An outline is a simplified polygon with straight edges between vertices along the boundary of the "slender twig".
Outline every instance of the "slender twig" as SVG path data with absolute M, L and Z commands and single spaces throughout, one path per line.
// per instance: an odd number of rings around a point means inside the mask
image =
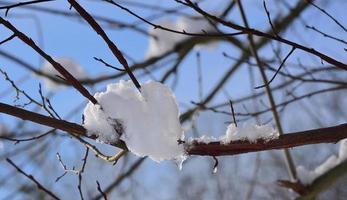
M 44 133 L 37 136 L 32 137 L 28 138 L 22 138 L 24 139 L 17 138 L 13 138 L 1 135 L 0 134 L 0 139 L 8 140 L 10 141 L 14 141 L 16 145 L 17 144 L 21 142 L 24 142 L 29 141 L 36 140 L 53 133 L 57 130 L 56 129 L 52 129 Z
M 11 40 L 17 36 L 14 34 L 12 34 L 12 35 L 0 42 L 0 46 L 1 45 Z
M 124 180 L 136 171 L 141 165 L 145 159 L 145 158 L 146 157 L 137 159 L 137 161 L 131 165 L 129 169 L 125 172 L 119 175 L 116 180 L 106 187 L 103 192 L 105 193 L 103 194 L 107 194 L 109 193 L 116 187 Z M 98 195 L 92 198 L 93 200 L 97 200 L 103 198 L 103 195 L 101 194 Z
M 53 193 L 53 192 L 47 189 L 43 186 L 31 175 L 26 173 L 17 166 L 13 161 L 8 158 L 6 158 L 6 161 L 14 167 L 17 171 L 25 176 L 33 182 L 35 183 L 38 188 L 39 189 L 46 193 L 47 194 L 54 199 L 58 200 L 61 198 L 59 198 L 54 194 Z
M 75 170 L 74 166 L 73 169 L 68 169 L 67 167 L 62 160 L 62 159 L 59 153 L 56 153 L 57 158 L 64 171 L 63 174 L 56 178 L 55 182 L 57 182 L 62 178 L 69 172 L 71 172 L 77 174 L 80 172 L 77 170 Z
M 265 0 L 263 0 L 263 6 L 265 10 L 268 20 L 269 23 L 272 29 L 273 33 L 276 37 L 279 37 L 275 28 L 272 22 L 271 18 L 270 13 L 267 8 Z
M 144 18 L 140 16 L 134 12 L 127 8 L 119 4 L 112 0 L 103 0 L 111 4 L 116 6 L 121 9 L 124 10 L 135 17 L 146 23 L 150 25 L 155 29 L 159 29 L 170 32 L 178 34 L 190 36 L 209 37 L 220 37 L 233 36 L 245 34 L 244 32 L 240 31 L 241 32 L 231 33 L 207 33 L 206 30 L 200 30 L 204 33 L 203 34 L 199 33 L 195 33 L 187 32 L 184 30 L 176 30 L 161 26 L 162 25 L 155 24 Z
M 333 36 L 323 32 L 323 31 L 318 30 L 316 27 L 312 26 L 306 25 L 306 28 L 310 29 L 318 33 L 327 38 L 329 38 L 342 43 L 346 45 L 347 45 L 347 42 L 344 40 Z
M 86 147 L 85 154 L 82 160 L 83 162 L 81 169 L 79 170 L 78 177 L 78 189 L 80 196 L 81 200 L 83 200 L 84 199 L 82 189 L 82 175 L 85 169 L 86 163 L 87 163 L 87 159 L 89 154 L 89 148 L 87 148 Z
M 306 2 L 307 2 L 319 10 L 327 16 L 332 20 L 341 28 L 345 31 L 347 32 L 347 28 L 341 24 L 338 20 L 326 11 L 315 4 L 314 4 L 312 0 L 306 0 Z
M 33 49 L 50 63 L 66 80 L 70 83 L 84 96 L 88 99 L 94 104 L 97 104 L 97 100 L 92 96 L 86 88 L 84 88 L 82 84 L 72 75 L 59 63 L 54 60 L 51 56 L 44 52 L 41 48 L 36 45 L 34 41 L 15 27 L 8 21 L 0 17 L 0 24 L 2 24 L 9 29 L 21 40 Z
M 198 52 L 196 53 L 197 67 L 198 83 L 198 91 L 199 101 L 202 101 L 203 95 L 203 81 L 202 72 L 201 59 L 200 52 Z
M 107 200 L 107 196 L 106 195 L 102 190 L 99 182 L 97 181 L 96 180 L 97 188 L 97 189 L 100 193 L 104 199 L 105 200 Z
M 237 127 L 237 122 L 235 116 L 234 108 L 233 105 L 232 100 L 229 100 L 231 112 L 232 113 L 233 121 L 236 127 Z
M 89 24 L 94 30 L 95 32 L 101 36 L 112 52 L 113 54 L 123 66 L 128 74 L 130 78 L 139 91 L 140 91 L 141 87 L 140 83 L 139 83 L 129 67 L 128 63 L 121 52 L 118 48 L 109 38 L 105 32 L 101 27 L 95 20 L 77 1 L 73 0 L 68 0 L 68 1 L 71 5 Z
M 119 68 L 109 64 L 102 59 L 101 58 L 93 57 L 93 59 L 97 61 L 102 63 L 103 64 L 107 67 L 114 69 L 118 71 L 125 72 L 126 70 Z
M 271 89 L 268 84 L 265 86 L 268 99 L 270 103 L 273 116 L 275 120 L 276 126 L 280 135 L 284 134 L 280 120 L 279 115 L 276 109 L 276 105 Z M 268 80 L 266 76 L 263 64 L 261 61 L 255 48 L 255 44 L 251 33 L 248 34 L 248 39 L 250 43 L 250 49 L 253 56 L 254 56 L 259 67 L 259 70 L 264 84 L 268 83 Z M 290 153 L 288 149 L 284 149 L 284 153 L 289 175 L 293 181 L 297 179 L 296 173 L 296 169 L 292 158 Z M 237 0 L 237 1 L 242 19 L 246 28 L 249 29 L 248 21 L 245 14 L 242 4 L 240 0 Z M 188 1 L 190 0 L 185 0 Z
M 2 6 L 1 5 L 0 10 L 2 9 L 6 9 L 5 14 L 5 16 L 7 16 L 10 9 L 17 7 L 23 6 L 31 4 L 35 4 L 44 2 L 55 1 L 53 0 L 32 0 L 34 1 L 21 2 L 14 4 L 6 6 Z
M 284 59 L 281 63 L 279 67 L 278 68 L 275 73 L 269 81 L 262 85 L 255 87 L 255 89 L 259 89 L 270 85 L 270 84 L 275 78 L 280 71 L 284 65 L 286 61 L 294 51 L 295 49 L 295 47 L 292 47 L 292 48 L 289 53 L 288 53 Z
M 277 41 L 288 45 L 304 51 L 310 54 L 314 55 L 331 64 L 335 66 L 344 70 L 347 70 L 347 64 L 341 62 L 333 58 L 314 49 L 297 43 L 283 38 L 282 37 L 278 37 L 271 34 L 267 33 L 254 29 L 241 26 L 238 25 L 228 21 L 226 21 L 210 14 L 206 12 L 193 3 L 189 0 L 184 0 L 186 1 L 185 5 L 192 7 L 195 10 L 201 14 L 228 27 L 232 28 L 236 30 L 242 31 L 248 34 L 263 37 Z M 181 3 L 183 3 L 182 1 L 176 0 L 177 1 Z

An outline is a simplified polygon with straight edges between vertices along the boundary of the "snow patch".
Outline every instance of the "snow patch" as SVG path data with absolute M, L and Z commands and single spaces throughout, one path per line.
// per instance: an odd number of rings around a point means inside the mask
M 238 127 L 233 123 L 231 123 L 227 128 L 226 134 L 220 139 L 222 143 L 226 144 L 236 140 L 247 140 L 251 142 L 255 142 L 259 139 L 262 139 L 266 141 L 267 141 L 279 138 L 279 133 L 270 125 L 255 125 L 247 123 L 244 123 L 242 127 Z
M 218 138 L 211 136 L 206 136 L 204 135 L 198 138 L 189 138 L 189 143 L 195 142 L 200 143 L 204 143 L 219 142 L 223 144 L 227 144 L 233 141 L 242 140 L 246 140 L 250 142 L 255 142 L 260 139 L 267 141 L 271 140 L 276 139 L 279 137 L 279 133 L 270 125 L 257 125 L 246 123 L 244 123 L 242 127 L 238 127 L 233 123 L 231 123 L 227 128 L 225 135 L 222 136 Z
M 83 79 L 88 77 L 86 73 L 81 66 L 77 64 L 74 60 L 68 58 L 60 57 L 58 58 L 54 58 L 55 61 L 59 63 L 70 73 L 77 79 Z M 43 76 L 39 76 L 39 77 L 43 82 L 44 85 L 47 90 L 54 91 L 60 89 L 64 87 L 64 85 L 58 83 L 53 81 L 48 78 Z M 54 77 L 58 76 L 62 76 L 49 62 L 45 62 L 41 68 L 41 71 L 45 74 L 50 75 Z
M 173 49 L 176 44 L 189 38 L 191 36 L 171 32 L 157 28 L 152 28 L 149 30 L 149 34 L 156 37 L 150 37 L 146 57 L 147 58 L 159 56 Z M 180 17 L 176 22 L 167 20 L 160 21 L 157 25 L 174 30 L 179 31 L 184 31 L 188 33 L 204 33 L 202 30 L 206 32 L 213 32 L 215 29 L 206 19 L 202 18 L 197 18 Z M 196 48 L 202 48 L 213 49 L 216 47 L 216 43 L 211 43 L 208 45 L 197 45 Z
M 327 160 L 313 170 L 309 170 L 307 169 L 303 166 L 298 166 L 297 169 L 298 177 L 300 178 L 300 182 L 306 185 L 307 185 L 311 184 L 314 180 L 322 175 L 328 171 L 341 163 L 347 159 L 347 139 L 345 139 L 340 142 L 340 144 L 338 156 L 334 155 L 330 156 Z
M 148 156 L 155 161 L 159 162 L 163 160 L 177 160 L 180 164 L 185 158 L 183 145 L 178 144 L 178 140 L 183 137 L 183 132 L 179 120 L 179 112 L 175 97 L 171 90 L 167 87 L 159 82 L 149 81 L 141 86 L 141 93 L 133 87 L 132 81 L 121 81 L 118 83 L 108 85 L 105 92 L 96 93 L 94 96 L 101 106 L 88 103 L 84 111 L 84 126 L 88 131 L 88 135 L 96 135 L 99 141 L 105 143 L 115 143 L 120 139 L 124 141 L 130 151 L 136 155 L 141 157 Z

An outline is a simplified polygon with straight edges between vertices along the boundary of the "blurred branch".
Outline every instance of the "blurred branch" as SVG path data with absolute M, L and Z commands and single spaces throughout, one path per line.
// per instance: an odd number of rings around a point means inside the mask
M 43 191 L 47 194 L 54 199 L 59 200 L 59 198 L 49 190 L 47 189 L 43 186 L 31 175 L 26 174 L 26 173 L 17 166 L 13 161 L 8 158 L 5 160 L 14 167 L 17 171 L 25 176 L 36 184 L 39 189 Z
M 53 1 L 55 0 L 32 0 L 34 1 L 20 2 L 18 3 L 5 6 L 1 6 L 0 9 L 0 10 L 2 9 L 6 9 L 5 14 L 6 17 L 10 9 L 17 7 L 33 4 L 41 3 L 46 2 Z
M 276 41 L 283 43 L 296 48 L 304 51 L 310 54 L 312 54 L 333 65 L 337 67 L 342 69 L 347 70 L 347 65 L 339 61 L 338 61 L 331 57 L 316 50 L 312 48 L 307 47 L 292 41 L 285 39 L 284 38 L 275 36 L 268 33 L 264 32 L 254 29 L 241 26 L 238 25 L 228 21 L 225 21 L 204 11 L 195 4 L 193 3 L 189 0 L 184 0 L 188 3 L 183 3 L 188 6 L 189 6 L 202 15 L 233 29 L 245 32 L 245 33 L 261 37 L 263 37 Z
M 308 200 L 315 199 L 317 195 L 318 195 L 326 190 L 334 184 L 340 178 L 341 178 L 347 174 L 347 160 L 346 160 L 336 166 L 317 178 L 309 185 L 304 185 L 299 182 L 293 182 L 282 180 L 279 181 L 279 184 L 283 187 L 289 188 L 293 190 L 301 196 L 295 199 L 298 200 Z
M 341 140 L 347 137 L 347 123 L 341 125 L 324 128 L 315 129 L 304 131 L 291 133 L 280 135 L 278 139 L 267 141 L 260 139 L 253 143 L 247 141 L 237 140 L 239 141 L 234 141 L 228 144 L 224 145 L 219 142 L 212 142 L 207 144 L 194 141 L 190 144 L 185 147 L 189 155 L 214 156 L 234 155 L 239 154 L 269 150 L 289 148 L 313 144 L 326 143 L 336 143 Z
M 92 198 L 93 200 L 97 200 L 103 198 L 105 198 L 106 194 L 108 194 L 112 192 L 114 188 L 118 186 L 124 180 L 128 177 L 135 171 L 136 171 L 141 164 L 142 164 L 145 159 L 146 158 L 140 158 L 134 163 L 133 163 L 131 167 L 124 173 L 118 176 L 118 178 L 104 189 L 103 193 L 100 194 Z
M 48 61 L 64 78 L 68 81 L 84 96 L 88 99 L 94 104 L 97 104 L 97 100 L 91 95 L 87 89 L 83 87 L 79 81 L 65 69 L 62 65 L 57 62 L 49 55 L 44 52 L 41 48 L 37 46 L 33 40 L 17 29 L 8 21 L 0 17 L 0 24 L 2 24 L 7 28 L 13 32 L 17 37 L 29 46 Z
M 269 141 L 259 140 L 255 143 L 253 143 L 246 141 L 235 141 L 225 145 L 218 142 L 214 142 L 207 144 L 195 142 L 194 141 L 190 144 L 186 146 L 187 153 L 191 155 L 214 156 L 231 155 L 260 151 L 288 148 L 312 144 L 325 143 L 335 143 L 342 139 L 347 138 L 347 124 L 344 124 L 326 128 L 314 129 L 306 131 L 290 133 L 281 136 L 277 139 Z M 50 117 L 35 113 L 19 108 L 2 103 L 0 103 L 0 113 L 4 113 L 16 117 L 33 122 L 62 130 L 75 135 L 86 136 L 87 131 L 83 126 L 62 120 L 55 119 Z M 118 144 L 109 144 L 126 150 L 126 144 L 120 141 Z M 96 138 L 91 136 L 91 140 Z
M 101 27 L 89 13 L 81 6 L 74 0 L 68 0 L 72 7 L 74 7 L 77 12 L 85 19 L 98 35 L 100 35 L 105 42 L 106 43 L 113 54 L 123 66 L 128 74 L 130 78 L 138 90 L 140 91 L 141 87 L 141 86 L 134 75 L 129 67 L 128 63 L 121 52 L 118 48 L 109 38 L 106 33 Z

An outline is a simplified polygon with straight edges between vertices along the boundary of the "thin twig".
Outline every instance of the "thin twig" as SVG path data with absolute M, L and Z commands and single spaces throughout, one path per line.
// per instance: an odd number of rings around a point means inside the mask
M 38 182 L 32 175 L 28 174 L 27 174 L 16 165 L 13 161 L 8 158 L 6 158 L 6 161 L 14 167 L 18 172 L 22 174 L 35 183 L 38 188 L 39 189 L 46 193 L 47 194 L 54 199 L 58 200 L 61 198 L 59 198 L 49 190 L 47 189 Z
M 4 40 L 0 42 L 0 46 L 1 45 L 11 40 L 17 36 L 14 34 L 13 34 Z
M 273 76 L 272 77 L 268 82 L 262 85 L 255 87 L 255 89 L 259 89 L 270 85 L 270 84 L 275 78 L 280 71 L 284 65 L 286 61 L 294 51 L 297 48 L 293 47 L 292 47 L 290 51 L 286 56 L 283 61 L 282 61 L 280 65 Z
M 263 0 L 263 6 L 266 12 L 268 20 L 273 32 L 276 37 L 279 37 L 275 28 L 272 22 L 270 15 L 270 13 L 267 8 L 265 0 Z
M 107 200 L 107 196 L 106 195 L 102 190 L 99 182 L 97 181 L 96 180 L 97 185 L 97 189 L 100 193 L 104 199 L 105 200 Z
M 101 27 L 95 20 L 77 1 L 73 0 L 68 0 L 68 1 L 71 5 L 89 24 L 94 30 L 97 33 L 101 36 L 112 52 L 113 54 L 123 66 L 128 74 L 130 78 L 138 90 L 140 91 L 141 87 L 140 83 L 139 83 L 129 67 L 129 66 L 126 60 L 121 52 L 118 48 L 109 38 L 105 32 Z
M 276 105 L 271 89 L 267 84 L 266 86 L 265 86 L 268 99 L 270 103 L 273 116 L 275 120 L 276 126 L 280 135 L 284 134 L 280 120 L 279 115 L 276 109 Z M 264 68 L 263 63 L 260 59 L 257 52 L 252 34 L 250 33 L 248 34 L 248 38 L 250 45 L 250 49 L 253 56 L 254 56 L 259 67 L 259 70 L 264 84 L 268 83 L 268 80 L 266 76 Z M 288 149 L 284 149 L 284 153 L 287 167 L 289 175 L 290 176 L 292 180 L 296 180 L 297 178 L 295 165 L 294 165 L 292 157 Z M 237 0 L 237 1 L 242 19 L 246 28 L 246 29 L 250 29 L 248 23 L 241 1 L 242 0 Z M 190 0 L 185 0 L 188 1 Z
M 200 30 L 204 33 L 203 34 L 199 33 L 194 33 L 186 32 L 185 30 L 179 31 L 181 30 L 174 30 L 166 27 L 160 26 L 162 25 L 155 24 L 144 18 L 140 16 L 134 12 L 127 8 L 119 4 L 112 0 L 103 0 L 111 4 L 116 6 L 121 9 L 124 10 L 133 16 L 150 25 L 155 29 L 159 29 L 170 32 L 178 34 L 190 36 L 209 37 L 220 37 L 233 36 L 245 34 L 242 31 L 234 33 L 208 33 L 204 30 Z
M 102 59 L 101 58 L 93 57 L 94 59 L 95 60 L 100 62 L 106 66 L 107 67 L 114 69 L 118 71 L 125 72 L 126 70 L 113 66 L 109 64 Z
M 70 83 L 84 96 L 88 99 L 94 104 L 97 104 L 97 101 L 81 83 L 70 73 L 59 63 L 54 60 L 51 56 L 44 52 L 41 48 L 36 45 L 34 41 L 15 27 L 8 21 L 0 17 L 0 24 L 2 24 L 9 29 L 21 40 L 33 49 L 50 63 L 66 80 Z
M 314 49 L 297 43 L 283 38 L 281 37 L 277 37 L 271 34 L 254 29 L 246 27 L 240 26 L 231 22 L 221 19 L 206 12 L 193 3 L 189 0 L 184 0 L 186 1 L 185 5 L 189 6 L 195 10 L 199 13 L 207 17 L 224 25 L 225 26 L 232 28 L 236 30 L 242 31 L 248 34 L 263 37 L 277 41 L 302 50 L 310 54 L 314 55 L 331 64 L 335 66 L 344 70 L 347 70 L 347 64 L 341 62 L 333 58 Z M 183 3 L 182 1 L 176 0 L 178 2 Z
M 342 25 L 338 20 L 326 11 L 315 4 L 314 4 L 312 0 L 306 0 L 306 2 L 307 2 L 319 10 L 327 16 L 332 20 L 341 28 L 345 31 L 347 32 L 347 28 Z
M 24 6 L 24 5 L 35 4 L 44 2 L 55 1 L 53 0 L 35 0 L 33 1 L 21 2 L 14 4 L 6 6 L 2 6 L 1 5 L 0 10 L 2 9 L 6 9 L 5 14 L 5 16 L 7 16 L 10 9 L 17 7 Z

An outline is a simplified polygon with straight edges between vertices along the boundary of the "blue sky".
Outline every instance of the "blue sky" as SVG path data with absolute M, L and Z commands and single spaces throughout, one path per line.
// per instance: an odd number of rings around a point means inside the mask
M 51 56 L 72 58 L 84 68 L 92 78 L 102 74 L 111 74 L 115 72 L 96 61 L 92 57 L 99 57 L 116 66 L 120 65 L 100 37 L 87 25 L 76 19 L 62 17 L 21 8 L 11 9 L 7 19 L 19 29 L 30 37 Z M 158 180 L 168 184 L 158 186 L 160 191 L 158 195 L 163 195 L 188 172 L 191 173 L 200 164 L 203 172 L 210 170 L 211 162 L 206 157 L 200 160 L 195 158 L 187 162 L 186 171 L 180 174 L 172 163 L 158 164 L 148 160 L 140 171 L 136 173 L 139 184 L 148 184 L 148 188 L 157 184 Z M 225 52 L 237 58 L 240 53 L 229 44 L 223 43 L 213 50 L 201 50 L 204 94 L 206 95 L 223 74 L 228 70 L 233 62 L 223 57 L 221 52 Z M 293 27 L 287 30 L 284 36 L 289 39 L 303 44 L 307 44 L 344 62 L 346 61 L 346 54 L 343 50 L 346 46 L 308 32 L 298 20 Z M 179 83 L 175 89 L 175 94 L 183 112 L 187 106 L 192 106 L 189 101 L 198 101 L 197 82 L 197 73 L 195 51 L 192 51 L 180 68 Z M 134 31 L 106 29 L 109 36 L 121 50 L 132 57 L 139 63 L 143 60 L 148 42 L 148 38 Z M 6 71 L 13 80 L 18 80 L 23 77 L 29 75 L 30 79 L 17 83 L 20 87 L 34 97 L 39 99 L 38 88 L 39 81 L 23 68 L 0 56 L 0 68 Z M 76 90 L 72 89 L 63 89 L 55 94 L 51 99 L 56 110 L 63 116 L 86 100 Z M 24 60 L 37 68 L 41 66 L 43 61 L 37 53 L 16 38 L 0 46 L 0 50 L 8 52 Z M 127 13 L 115 7 L 91 1 L 81 1 L 86 9 L 95 14 L 127 22 L 139 21 Z M 242 67 L 234 77 L 229 80 L 224 88 L 233 99 L 250 93 L 250 86 L 248 79 L 248 71 L 246 67 Z M 315 26 L 323 28 L 339 37 L 346 38 L 346 34 L 326 17 L 320 15 L 316 10 L 311 8 L 302 15 L 302 19 Z M 247 0 L 245 3 L 251 26 L 265 31 L 269 27 L 265 13 L 262 7 L 262 1 Z M 202 118 L 201 132 L 215 134 L 223 132 L 228 117 L 209 113 Z M 78 143 L 58 137 L 57 148 L 68 161 L 74 164 L 82 152 L 81 148 L 70 147 Z M 320 60 L 313 56 L 309 56 L 298 49 L 288 61 L 293 63 L 299 60 L 308 65 L 320 65 Z M 336 18 L 344 22 L 347 2 L 342 0 L 332 2 L 327 9 L 332 10 Z M 64 1 L 56 1 L 40 5 L 70 12 L 68 3 Z M 210 1 L 202 6 L 208 10 L 216 10 L 228 1 Z M 296 127 L 286 122 L 285 130 L 298 130 L 313 127 L 313 123 L 304 123 Z M 105 185 L 110 181 L 107 174 L 90 174 L 89 180 L 102 179 Z M 275 1 L 268 1 L 270 12 L 285 15 L 288 11 L 282 6 L 280 12 L 274 7 Z M 90 92 L 103 91 L 107 83 L 119 81 L 111 80 L 92 87 L 87 87 Z M 12 104 L 16 93 L 12 92 L 0 98 L 1 102 Z M 167 6 L 176 5 L 174 1 L 152 0 L 153 5 Z M 272 56 L 271 46 L 267 45 L 260 52 L 262 57 L 267 58 Z M 153 11 L 139 8 L 132 8 L 136 13 L 142 16 L 150 16 Z M 229 18 L 237 23 L 241 23 L 238 10 L 234 9 Z M 12 33 L 1 25 L 0 30 L 0 39 L 8 37 Z M 0 94 L 9 87 L 9 83 L 0 78 Z M 0 121 L 13 125 L 14 119 L 0 114 Z M 222 92 L 216 96 L 213 102 L 224 102 L 227 98 Z M 40 177 L 46 176 L 35 171 L 36 165 L 27 165 L 26 170 L 32 171 Z M 50 167 L 57 165 L 54 151 L 52 151 L 48 160 L 52 162 Z M 81 122 L 81 109 L 70 121 Z M 92 158 L 91 171 L 95 170 L 99 167 L 98 161 Z M 290 111 L 282 117 L 289 122 L 294 117 Z M 166 68 L 154 73 L 154 77 L 158 78 L 165 72 Z M 63 182 L 67 184 L 75 178 L 72 174 Z M 282 58 L 291 47 L 282 47 Z M 105 171 L 114 171 L 114 166 L 106 165 Z M 78 156 L 68 154 L 71 150 L 76 150 Z M 122 169 L 118 166 L 112 176 L 116 175 Z M 105 151 L 114 152 L 113 148 L 103 147 Z M 142 82 L 148 80 L 149 76 L 138 79 Z M 245 160 L 254 158 L 255 154 L 250 154 Z M 236 109 L 243 112 L 242 105 L 238 105 Z M 145 24 L 140 27 L 146 30 L 150 27 Z M 241 41 L 246 41 L 244 36 L 240 36 Z M 44 180 L 49 184 L 53 184 L 51 180 Z M 172 79 L 166 84 L 171 87 Z M 178 17 L 169 16 L 173 21 Z M 289 69 L 295 72 L 301 69 Z M 6 144 L 5 148 L 10 148 L 10 144 Z M 234 161 L 238 157 L 228 158 Z M 61 172 L 52 172 L 58 176 Z M 177 175 L 177 177 L 168 175 L 169 173 Z M 4 11 L 0 11 L 1 16 L 4 16 Z M 261 83 L 258 76 L 256 83 Z M 275 96 L 280 100 L 280 93 Z M 331 120 L 330 124 L 339 123 Z M 56 186 L 58 191 L 63 189 Z M 208 120 L 210 124 L 203 124 Z M 33 124 L 34 129 L 39 127 Z M 122 79 L 128 79 L 125 75 Z M 298 107 L 289 107 L 295 109 Z M 45 90 L 45 94 L 49 93 Z

